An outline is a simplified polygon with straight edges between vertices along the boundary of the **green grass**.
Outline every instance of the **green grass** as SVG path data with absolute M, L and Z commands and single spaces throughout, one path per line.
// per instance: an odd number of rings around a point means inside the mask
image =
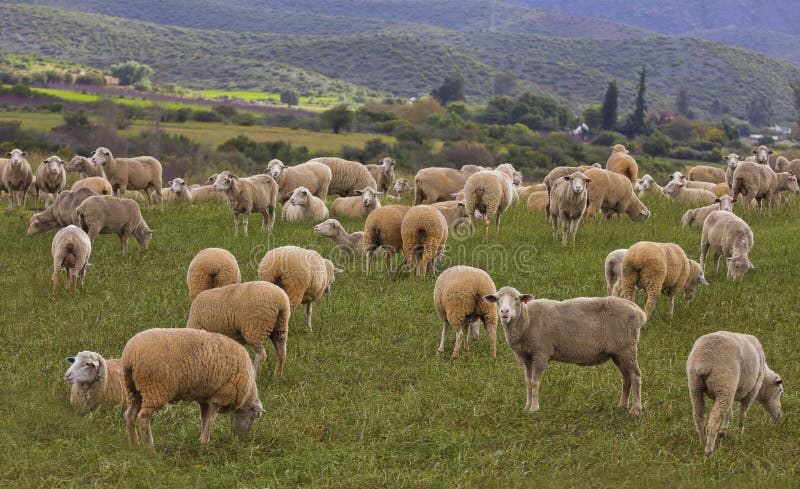
M 150 100 L 122 97 L 111 97 L 110 99 L 118 104 L 139 107 L 148 107 L 153 105 L 157 105 L 164 109 L 175 109 L 186 108 L 207 110 L 209 107 L 199 104 L 172 102 L 155 102 Z M 34 92 L 51 96 L 67 101 L 85 103 L 92 103 L 107 97 L 70 90 L 42 88 L 30 88 Z
M 280 94 L 272 92 L 246 91 L 216 90 L 203 90 L 196 92 L 201 96 L 205 98 L 216 99 L 236 99 L 249 102 L 268 102 L 277 105 L 283 105 L 280 101 Z M 339 96 L 335 95 L 330 95 L 326 96 L 298 96 L 299 104 L 295 107 L 307 110 L 320 111 L 342 102 Z
M 256 266 L 265 252 L 276 245 L 295 244 L 331 253 L 331 243 L 313 234 L 309 225 L 289 225 L 278 221 L 272 234 L 260 234 L 254 217 L 250 236 L 233 239 L 231 214 L 224 206 L 168 207 L 163 213 L 142 211 L 156 233 L 146 253 L 133 244 L 123 257 L 116 238 L 105 234 L 96 239 L 84 290 L 76 294 L 62 290 L 56 301 L 49 300 L 52 233 L 25 238 L 29 211 L 0 214 L 4 318 L 0 325 L 3 380 L 0 389 L 0 481 L 6 486 L 82 486 L 168 487 L 190 485 L 214 487 L 519 487 L 732 486 L 797 487 L 800 443 L 797 288 L 799 200 L 767 217 L 746 215 L 756 236 L 751 258 L 757 269 L 738 284 L 709 271 L 710 287 L 700 289 L 692 303 L 677 299 L 675 320 L 668 321 L 663 297 L 640 339 L 644 413 L 638 420 L 616 410 L 620 377 L 610 362 L 594 368 L 552 363 L 543 377 L 540 413 L 524 414 L 524 374 L 499 334 L 497 359 L 490 359 L 485 335 L 457 360 L 449 357 L 454 337 L 448 339 L 446 356 L 436 355 L 441 325 L 431 304 L 434 279 L 387 279 L 380 264 L 368 281 L 358 265 L 348 267 L 314 308 L 315 333 L 305 330 L 303 311 L 295 311 L 290 321 L 289 352 L 283 378 L 276 382 L 270 375 L 274 354 L 270 351 L 258 382 L 266 413 L 244 442 L 232 438 L 223 415 L 216 424 L 207 453 L 198 448 L 199 418 L 197 406 L 181 403 L 158 412 L 152 420 L 156 455 L 127 447 L 122 408 L 77 416 L 68 405 L 64 358 L 88 348 L 116 358 L 131 335 L 151 327 L 182 327 L 188 315 L 185 269 L 197 250 L 213 246 L 229 249 L 239 259 L 243 280 L 256 280 Z M 675 241 L 696 259 L 701 231 L 676 226 L 684 208 L 665 202 L 649 203 L 654 217 L 641 224 L 624 219 L 582 226 L 575 249 L 565 249 L 553 241 L 544 219 L 517 206 L 505 216 L 503 230 L 486 244 L 478 238 L 451 237 L 445 263 L 482 266 L 499 286 L 511 285 L 536 296 L 556 299 L 604 295 L 603 262 L 606 253 L 640 240 Z M 783 418 L 774 423 L 754 405 L 744 435 L 734 431 L 712 456 L 704 456 L 693 429 L 684 368 L 687 354 L 697 336 L 720 329 L 753 333 L 763 342 L 770 366 L 786 380 Z M 352 230 L 363 222 L 344 219 L 345 228 Z

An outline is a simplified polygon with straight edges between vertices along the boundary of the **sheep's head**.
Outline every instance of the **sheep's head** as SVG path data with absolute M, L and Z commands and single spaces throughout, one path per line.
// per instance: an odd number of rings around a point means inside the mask
M 650 216 L 650 212 L 648 208 L 638 199 L 634 193 L 631 197 L 631 202 L 626 209 L 626 213 L 631 220 L 639 222 L 648 219 Z
M 704 276 L 704 272 L 698 263 L 694 260 L 690 260 L 691 271 L 689 278 L 689 282 L 685 290 L 684 299 L 689 302 L 693 297 L 699 285 L 710 285 Z
M 768 413 L 772 419 L 778 419 L 781 415 L 782 411 L 781 406 L 781 399 L 784 389 L 782 377 L 768 368 L 766 374 L 763 380 L 756 399 Z
M 787 185 L 787 189 L 793 193 L 796 194 L 800 193 L 800 187 L 798 184 L 798 179 L 794 174 L 786 172 Z
M 186 185 L 184 179 L 180 178 L 176 178 L 168 182 L 171 192 L 178 194 L 186 190 Z
M 612 154 L 621 153 L 630 154 L 630 151 L 626 149 L 624 145 L 620 144 L 616 144 L 612 146 L 611 145 L 612 153 Z
M 213 175 L 209 176 L 206 182 L 206 185 L 213 185 L 215 182 L 218 175 L 219 174 L 211 174 Z
M 752 151 L 753 154 L 756 155 L 756 161 L 761 164 L 768 164 L 769 156 L 771 154 L 773 154 L 773 150 L 768 149 L 768 147 L 762 144 Z
M 327 274 L 328 281 L 326 285 L 326 293 L 331 293 L 331 287 L 335 279 L 335 274 L 344 272 L 344 270 L 334 266 L 332 261 L 328 259 L 324 259 L 324 263 Z
M 730 170 L 735 170 L 742 158 L 736 153 L 731 153 L 723 158 L 727 165 Z
M 296 188 L 292 193 L 289 200 L 289 205 L 300 206 L 307 206 L 309 203 L 311 192 L 305 187 L 300 186 Z
M 314 226 L 313 230 L 316 233 L 323 236 L 330 237 L 336 236 L 343 229 L 341 225 L 338 220 L 334 219 L 329 219 Z
M 232 188 L 235 181 L 239 178 L 227 170 L 217 174 L 213 184 L 213 191 L 226 191 Z
M 643 191 L 642 180 L 641 178 L 637 178 L 637 179 L 633 186 L 634 192 L 638 194 L 639 193 Z
M 42 232 L 57 228 L 58 226 L 54 219 L 47 219 L 44 212 L 38 213 L 32 215 L 29 220 L 29 227 L 27 231 L 27 236 L 30 237 Z
M 679 171 L 677 171 L 670 175 L 670 182 L 675 181 L 677 181 L 681 183 L 685 186 L 687 182 L 687 178 Z
M 85 160 L 91 163 L 88 159 L 79 155 L 75 155 L 66 166 L 65 169 L 67 172 L 78 171 L 82 166 Z
M 252 426 L 253 421 L 261 416 L 265 411 L 259 399 L 256 397 L 254 401 L 246 404 L 230 414 L 230 420 L 231 430 L 235 435 L 240 436 L 248 433 Z
M 663 188 L 663 192 L 668 195 L 675 197 L 682 191 L 682 189 L 686 187 L 685 183 L 678 180 L 673 179 Z
M 64 376 L 64 380 L 71 384 L 83 384 L 95 382 L 98 376 L 101 365 L 101 356 L 95 352 L 87 351 L 83 351 L 78 353 L 75 357 L 69 357 L 65 359 L 71 365 Z
M 15 167 L 21 165 L 23 161 L 25 161 L 24 157 L 28 154 L 19 149 L 14 149 L 5 155 L 9 158 L 10 165 Z
M 641 178 L 641 186 L 644 191 L 649 191 L 654 189 L 656 184 L 655 180 L 648 173 Z
M 728 195 L 724 195 L 714 200 L 719 204 L 719 210 L 724 211 L 733 212 L 735 204 L 738 200 Z
M 728 277 L 735 281 L 740 280 L 744 275 L 748 271 L 755 268 L 746 255 L 737 255 L 725 259 L 728 271 Z
M 98 147 L 95 151 L 90 158 L 92 163 L 98 165 L 105 165 L 114 157 L 108 148 L 102 147 Z
M 65 164 L 66 163 L 57 156 L 50 156 L 42 162 L 50 173 L 56 175 L 60 173 Z
M 587 185 L 592 181 L 582 172 L 576 172 L 572 174 L 564 177 L 564 178 L 570 186 L 572 190 L 575 194 L 580 194 L 586 191 Z
M 410 191 L 410 186 L 407 179 L 401 178 L 402 179 L 397 179 L 394 183 L 393 187 L 393 191 L 398 195 L 404 192 Z
M 371 207 L 375 205 L 377 200 L 375 196 L 382 195 L 382 192 L 377 191 L 369 187 L 360 190 L 356 190 L 355 193 L 361 196 L 362 203 L 364 207 Z
M 387 175 L 393 172 L 395 164 L 395 160 L 389 157 L 386 157 L 381 160 L 380 166 L 382 167 L 382 171 Z
M 272 159 L 268 164 L 265 172 L 274 178 L 277 178 L 285 168 L 287 168 L 285 164 L 281 161 L 276 159 Z
M 497 293 L 484 296 L 484 300 L 497 305 L 498 313 L 502 324 L 505 326 L 515 322 L 517 318 L 521 315 L 523 306 L 534 298 L 531 294 L 522 294 L 513 287 L 506 286 L 498 290 Z

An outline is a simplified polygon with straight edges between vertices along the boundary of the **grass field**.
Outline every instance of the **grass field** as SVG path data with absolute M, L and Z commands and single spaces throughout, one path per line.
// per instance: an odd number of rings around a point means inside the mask
M 281 105 L 280 100 L 280 94 L 271 92 L 245 91 L 217 90 L 203 90 L 196 92 L 204 98 L 215 99 L 236 99 L 251 102 L 267 102 Z M 343 103 L 338 96 L 332 95 L 315 97 L 303 96 L 298 97 L 299 104 L 296 107 L 300 109 L 315 111 L 321 111 L 339 103 Z
M 551 363 L 544 375 L 540 394 L 541 412 L 523 413 L 525 394 L 523 372 L 499 334 L 497 359 L 489 358 L 486 334 L 458 359 L 451 359 L 452 335 L 443 356 L 436 354 L 441 328 L 432 304 L 433 279 L 387 278 L 380 263 L 368 281 L 357 263 L 338 276 L 331 293 L 314 305 L 315 332 L 307 332 L 300 309 L 291 317 L 287 366 L 279 382 L 270 378 L 275 354 L 270 350 L 259 379 L 260 397 L 267 411 L 243 442 L 231 436 L 225 416 L 217 421 L 208 452 L 199 448 L 199 417 L 196 405 L 177 404 L 155 414 L 152 425 L 157 454 L 128 448 L 122 408 L 77 416 L 68 405 L 64 358 L 87 348 L 116 358 L 132 334 L 151 327 L 182 327 L 190 310 L 185 285 L 186 266 L 197 251 L 210 246 L 230 249 L 239 260 L 244 280 L 255 280 L 257 263 L 270 247 L 288 244 L 313 247 L 330 256 L 332 243 L 314 235 L 308 226 L 277 222 L 273 234 L 260 234 L 253 218 L 250 237 L 233 238 L 231 213 L 223 206 L 183 207 L 143 213 L 156 235 L 144 253 L 134 243 L 123 257 L 116 237 L 104 234 L 96 239 L 84 290 L 76 294 L 62 290 L 56 300 L 49 299 L 52 233 L 25 238 L 29 211 L 0 213 L 2 320 L 0 404 L 0 484 L 9 487 L 179 487 L 654 487 L 797 487 L 800 482 L 800 444 L 797 271 L 800 199 L 767 216 L 745 215 L 756 236 L 751 259 L 758 269 L 736 284 L 709 270 L 710 286 L 700 289 L 691 303 L 677 298 L 675 320 L 666 319 L 666 300 L 662 297 L 640 340 L 644 412 L 638 420 L 616 410 L 621 378 L 610 362 L 593 368 Z M 582 226 L 575 249 L 565 249 L 553 241 L 544 219 L 517 206 L 506 215 L 502 232 L 485 243 L 478 237 L 451 236 L 444 265 L 467 264 L 487 269 L 497 286 L 512 285 L 535 296 L 556 299 L 604 295 L 603 260 L 608 252 L 640 240 L 675 241 L 697 259 L 701 231 L 680 229 L 677 224 L 684 209 L 671 202 L 651 202 L 652 219 L 640 224 L 624 219 Z M 744 435 L 734 429 L 712 456 L 704 456 L 693 427 L 685 373 L 685 359 L 696 337 L 720 329 L 752 333 L 761 338 L 770 366 L 785 378 L 784 417 L 773 423 L 759 406 L 752 407 Z M 344 219 L 347 230 L 363 223 Z

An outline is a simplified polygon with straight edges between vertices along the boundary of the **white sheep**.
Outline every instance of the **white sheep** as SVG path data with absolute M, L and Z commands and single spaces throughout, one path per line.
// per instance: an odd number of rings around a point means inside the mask
M 641 190 L 637 193 L 640 197 L 645 194 L 650 194 L 660 196 L 664 196 L 664 192 L 662 187 L 657 183 L 653 177 L 647 174 L 642 177 L 640 185 L 641 185 Z
M 79 179 L 85 179 L 89 177 L 101 177 L 105 179 L 106 176 L 102 166 L 93 164 L 91 160 L 92 159 L 78 155 L 72 158 L 65 168 L 65 172 L 79 172 Z
M 98 234 L 118 234 L 123 255 L 126 251 L 128 237 L 133 236 L 137 241 L 141 249 L 146 250 L 153 233 L 143 218 L 138 205 L 134 200 L 125 198 L 118 198 L 110 196 L 93 196 L 86 199 L 77 207 L 75 212 L 80 220 L 81 228 L 87 232 L 89 238 L 93 241 Z
M 566 246 L 570 233 L 574 245 L 580 222 L 587 210 L 588 194 L 587 186 L 592 182 L 583 172 L 576 172 L 570 175 L 566 175 L 555 181 L 550 191 L 550 200 L 549 210 L 553 232 L 553 238 L 557 239 L 559 220 L 561 223 L 562 245 Z
M 328 218 L 329 212 L 324 201 L 313 195 L 310 190 L 305 187 L 299 186 L 293 191 L 289 199 L 282 206 L 282 219 L 286 222 L 293 223 L 305 221 L 317 221 Z
M 414 187 L 411 187 L 407 179 L 403 178 L 398 178 L 394 183 L 392 189 L 395 194 L 396 198 L 401 198 L 405 196 L 413 195 L 415 190 Z
M 35 173 L 36 202 L 38 203 L 40 193 L 44 193 L 44 204 L 47 208 L 50 204 L 51 194 L 53 199 L 65 188 L 66 182 L 65 162 L 59 156 L 51 156 L 41 162 Z
M 620 290 L 622 274 L 622 263 L 627 249 L 618 249 L 609 253 L 606 258 L 604 264 L 604 273 L 607 289 L 607 295 L 612 296 L 618 296 Z
M 426 204 L 448 200 L 452 200 L 450 195 L 459 192 L 464 188 L 467 179 L 473 174 L 466 171 L 449 168 L 435 167 L 421 168 L 415 176 L 414 180 L 415 184 L 415 192 L 414 205 L 419 205 L 424 200 Z
M 91 241 L 88 235 L 81 229 L 74 225 L 69 225 L 60 230 L 55 234 L 51 246 L 51 252 L 53 259 L 52 293 L 55 297 L 58 287 L 58 276 L 61 269 L 65 269 L 72 289 L 77 290 L 79 280 L 81 289 L 83 288 L 86 268 L 91 254 Z
M 759 164 L 769 166 L 769 155 L 773 154 L 773 150 L 764 145 L 761 145 L 751 151 L 754 157 L 753 161 Z
M 193 199 L 192 190 L 186 183 L 183 178 L 176 178 L 167 182 L 166 196 L 162 190 L 162 197 L 169 201 L 178 201 L 191 203 Z
M 735 170 L 733 176 L 733 183 L 731 187 L 731 194 L 732 198 L 738 198 L 740 194 L 745 197 L 745 202 L 754 199 L 758 206 L 760 213 L 765 199 L 768 205 L 768 210 L 771 210 L 774 197 L 786 190 L 796 194 L 800 192 L 800 187 L 796 176 L 789 172 L 775 173 L 769 166 L 745 161 L 740 163 Z
M 313 194 L 324 201 L 327 197 L 332 178 L 332 172 L 327 166 L 321 163 L 312 161 L 290 167 L 285 165 L 281 160 L 273 159 L 268 163 L 265 173 L 273 177 L 278 184 L 279 188 L 278 200 L 282 205 L 289 199 L 296 188 L 302 186 L 306 188 Z
M 239 213 L 243 213 L 244 233 L 247 237 L 249 216 L 251 212 L 260 212 L 263 217 L 261 231 L 265 228 L 271 231 L 274 223 L 278 193 L 278 185 L 273 178 L 268 175 L 257 175 L 241 178 L 229 171 L 223 171 L 216 175 L 213 185 L 214 191 L 225 193 L 228 204 L 234 214 L 235 236 L 238 236 Z
M 439 317 L 443 323 L 441 341 L 438 349 L 439 353 L 443 353 L 448 331 L 451 327 L 456 331 L 456 338 L 452 356 L 457 357 L 461 347 L 464 334 L 464 327 L 476 320 L 482 322 L 487 331 L 489 340 L 490 356 L 496 358 L 496 332 L 497 318 L 496 307 L 483 299 L 483 296 L 496 293 L 496 287 L 490 276 L 485 271 L 467 266 L 455 266 L 447 269 L 437 278 L 434 290 L 434 306 Z
M 724 255 L 728 271 L 728 277 L 734 280 L 740 280 L 748 270 L 755 269 L 749 258 L 749 253 L 754 243 L 754 239 L 752 231 L 746 222 L 732 213 L 723 211 L 715 211 L 710 213 L 704 222 L 701 241 L 700 265 L 703 270 L 709 248 L 713 248 L 715 255 L 715 272 L 718 272 L 720 259 Z
M 71 364 L 64 376 L 64 380 L 71 384 L 70 397 L 70 403 L 77 411 L 82 412 L 90 411 L 103 406 L 112 407 L 119 406 L 125 402 L 126 394 L 122 364 L 120 359 L 106 359 L 96 352 L 88 351 L 81 351 L 74 357 L 69 357 L 65 360 Z
M 328 219 L 320 224 L 315 225 L 313 229 L 316 234 L 330 238 L 335 244 L 338 251 L 346 257 L 352 257 L 363 252 L 364 231 L 359 231 L 348 234 L 339 221 L 335 219 Z
M 163 201 L 161 197 L 162 179 L 162 165 L 158 160 L 150 156 L 141 156 L 129 158 L 115 158 L 109 149 L 102 147 L 98 147 L 90 158 L 92 163 L 102 166 L 108 180 L 118 197 L 122 197 L 128 189 L 133 190 L 144 190 L 147 196 L 148 210 L 155 201 L 163 208 Z
M 376 189 L 382 192 L 386 192 L 393 187 L 394 181 L 394 174 L 395 160 L 391 158 L 387 157 L 381 160 L 380 164 L 370 164 L 366 166 L 377 185 Z
M 676 179 L 671 180 L 663 189 L 664 194 L 669 196 L 682 203 L 699 204 L 709 204 L 714 203 L 716 199 L 716 195 L 709 190 L 696 188 L 688 188 L 684 176 L 684 180 Z
M 737 200 L 727 195 L 723 195 L 722 197 L 718 197 L 715 203 L 701 208 L 690 209 L 683 214 L 680 223 L 682 227 L 688 227 L 701 226 L 710 213 L 718 210 L 730 212 L 734 212 L 734 207 Z
M 733 182 L 733 174 L 738 165 L 741 161 L 745 161 L 738 154 L 734 153 L 730 153 L 722 159 L 726 162 L 725 177 L 725 182 L 729 188 L 732 188 Z
M 329 193 L 335 193 L 345 197 L 349 196 L 353 196 L 357 189 L 370 188 L 377 189 L 377 184 L 371 175 L 367 167 L 358 162 L 345 160 L 341 158 L 333 157 L 322 157 L 313 159 L 308 162 L 321 163 L 329 168 L 332 173 L 332 177 L 329 189 Z
M 366 188 L 354 191 L 358 196 L 350 197 L 341 197 L 337 198 L 332 202 L 330 211 L 332 215 L 336 216 L 352 218 L 358 218 L 365 217 L 375 210 L 380 208 L 381 204 L 378 196 L 384 194 L 371 188 Z
M 28 154 L 18 149 L 14 149 L 7 153 L 8 159 L 6 163 L 0 166 L 1 170 L 0 179 L 6 192 L 9 194 L 9 209 L 13 209 L 16 196 L 16 207 L 23 210 L 29 189 L 33 183 L 34 176 L 29 161 L 24 157 Z
M 198 252 L 189 264 L 186 280 L 190 301 L 193 301 L 201 291 L 241 282 L 241 273 L 235 256 L 227 250 L 220 248 L 207 248 Z
M 495 228 L 499 233 L 501 216 L 509 207 L 515 194 L 513 189 L 512 180 L 506 173 L 499 170 L 490 170 L 475 173 L 469 176 L 464 186 L 468 214 L 473 215 L 477 210 L 483 216 L 484 224 L 484 240 L 488 239 L 489 222 L 491 217 L 495 216 Z

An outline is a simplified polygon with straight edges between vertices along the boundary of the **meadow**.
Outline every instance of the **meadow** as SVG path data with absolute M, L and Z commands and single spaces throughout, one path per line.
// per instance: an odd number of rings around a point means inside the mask
M 643 377 L 643 414 L 638 419 L 616 410 L 621 381 L 611 362 L 590 368 L 551 362 L 542 379 L 539 413 L 524 413 L 524 374 L 499 333 L 497 359 L 489 358 L 486 333 L 457 359 L 450 358 L 454 337 L 449 337 L 444 355 L 436 353 L 442 327 L 432 306 L 433 278 L 388 277 L 379 263 L 368 280 L 361 265 L 336 260 L 347 272 L 338 275 L 330 293 L 314 305 L 315 332 L 306 331 L 303 310 L 294 311 L 290 324 L 287 365 L 280 381 L 270 378 L 275 356 L 270 346 L 258 383 L 266 414 L 254 423 L 250 436 L 240 441 L 231 435 L 225 415 L 217 419 L 208 451 L 199 448 L 199 416 L 196 404 L 175 404 L 155 414 L 152 425 L 156 454 L 128 447 L 122 407 L 78 416 L 69 405 L 65 358 L 87 348 L 116 358 L 132 334 L 151 327 L 183 327 L 190 307 L 185 284 L 186 268 L 196 252 L 210 246 L 227 248 L 238 258 L 244 280 L 256 280 L 257 263 L 269 248 L 289 244 L 312 247 L 332 257 L 332 242 L 312 234 L 311 225 L 277 223 L 272 234 L 258 232 L 259 219 L 252 219 L 250 236 L 234 238 L 231 214 L 224 205 L 168 206 L 164 212 L 142 210 L 155 234 L 146 253 L 132 244 L 123 257 L 116 236 L 103 234 L 96 239 L 84 290 L 74 293 L 62 290 L 54 301 L 50 296 L 52 232 L 27 238 L 25 233 L 31 210 L 0 213 L 2 320 L 0 404 L 0 485 L 18 487 L 444 487 L 599 487 L 620 486 L 727 487 L 734 486 L 797 487 L 800 480 L 800 438 L 797 310 L 800 198 L 771 215 L 745 214 L 756 236 L 751 258 L 757 269 L 738 284 L 708 270 L 710 286 L 701 288 L 690 303 L 678 297 L 673 321 L 667 319 L 665 298 L 660 298 L 653 318 L 641 333 L 639 356 Z M 464 263 L 488 270 L 498 287 L 510 285 L 539 297 L 556 299 L 605 295 L 603 260 L 609 251 L 643 240 L 677 242 L 695 259 L 699 256 L 700 230 L 677 227 L 684 208 L 672 202 L 648 202 L 653 217 L 639 224 L 625 218 L 581 226 L 575 247 L 566 249 L 552 239 L 548 223 L 517 205 L 504 218 L 501 234 L 491 233 L 488 243 L 460 232 L 451 236 L 443 267 Z M 773 423 L 759 406 L 752 406 L 744 435 L 733 428 L 713 455 L 705 456 L 693 428 L 684 364 L 695 338 L 720 329 L 756 334 L 763 343 L 770 366 L 785 378 L 784 417 Z M 347 230 L 363 226 L 363 221 L 342 220 Z

